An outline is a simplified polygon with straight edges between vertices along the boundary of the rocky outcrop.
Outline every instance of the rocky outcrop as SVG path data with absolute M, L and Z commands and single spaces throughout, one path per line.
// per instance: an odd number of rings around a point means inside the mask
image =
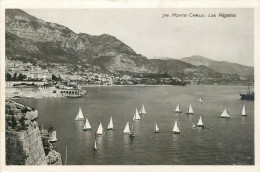
M 15 102 L 14 101 L 6 100 L 5 113 L 6 119 L 5 123 L 6 129 L 6 165 L 42 165 L 53 164 L 55 165 L 62 164 L 60 154 L 54 150 L 51 144 L 51 148 L 47 147 L 48 151 L 47 155 L 44 147 L 43 142 L 37 121 L 38 115 L 38 111 L 31 108 Z
M 55 62 L 81 64 L 87 64 L 94 65 L 111 72 L 123 71 L 138 72 L 149 72 L 153 73 L 157 72 L 157 69 L 153 67 L 146 57 L 138 54 L 131 48 L 115 37 L 107 34 L 105 34 L 98 36 L 94 36 L 83 33 L 76 34 L 68 28 L 58 24 L 46 22 L 30 15 L 23 11 L 18 9 L 6 9 L 6 18 L 5 22 L 6 30 L 6 54 L 9 59 L 30 61 L 32 62 L 36 62 L 40 60 L 44 62 Z

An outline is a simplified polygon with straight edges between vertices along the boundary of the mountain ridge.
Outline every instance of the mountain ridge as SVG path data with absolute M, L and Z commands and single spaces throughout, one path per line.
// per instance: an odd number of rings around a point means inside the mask
M 137 54 L 132 48 L 121 41 L 114 36 L 106 34 L 96 35 L 90 35 L 86 33 L 76 33 L 64 26 L 54 23 L 46 22 L 18 9 L 6 9 L 6 19 L 5 23 L 6 27 L 6 56 L 14 60 L 20 60 L 37 62 L 41 61 L 49 63 L 62 63 L 85 64 L 89 66 L 98 66 L 104 71 L 108 71 L 114 73 L 120 72 L 139 73 L 170 73 L 172 76 L 181 77 L 188 75 L 194 75 L 192 71 L 199 75 L 207 74 L 204 76 L 218 75 L 219 70 L 214 70 L 210 64 L 213 60 L 208 59 L 204 57 L 204 65 L 192 64 L 191 60 L 187 62 L 187 58 L 179 59 L 171 59 L 167 58 L 159 59 L 149 59 L 141 54 Z

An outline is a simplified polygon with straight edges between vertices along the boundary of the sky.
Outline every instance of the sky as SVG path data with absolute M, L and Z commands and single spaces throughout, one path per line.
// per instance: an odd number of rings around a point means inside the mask
M 254 21 L 253 17 L 254 13 L 253 9 L 176 9 L 130 9 L 21 9 L 36 17 L 46 21 L 64 25 L 76 33 L 86 33 L 92 35 L 110 34 L 116 37 L 132 48 L 136 53 L 141 54 L 149 58 L 173 58 L 178 59 L 195 55 L 199 55 L 213 60 L 222 61 L 227 61 L 250 66 L 254 66 Z M 175 13 L 180 14 L 203 14 L 207 17 L 162 17 L 164 13 L 171 16 Z M 221 17 L 208 17 L 208 15 L 213 14 L 219 15 L 219 13 L 234 14 L 237 16 L 225 18 Z

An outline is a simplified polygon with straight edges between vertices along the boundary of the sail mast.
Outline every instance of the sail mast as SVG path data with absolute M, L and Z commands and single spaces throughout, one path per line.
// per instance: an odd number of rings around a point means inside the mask
M 65 165 L 67 165 L 67 146 L 66 146 L 65 159 Z

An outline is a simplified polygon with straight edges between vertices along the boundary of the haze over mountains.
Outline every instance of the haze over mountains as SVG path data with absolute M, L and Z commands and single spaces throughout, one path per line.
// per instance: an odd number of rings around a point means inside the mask
M 185 73 L 194 73 L 194 71 L 202 75 L 205 74 L 214 75 L 220 73 L 247 75 L 253 75 L 254 69 L 252 67 L 226 62 L 213 61 L 204 57 L 197 56 L 187 57 L 179 60 L 175 59 L 148 59 L 142 55 L 137 53 L 131 48 L 113 36 L 105 34 L 98 36 L 94 36 L 84 33 L 80 33 L 78 34 L 66 27 L 58 24 L 46 22 L 28 14 L 21 10 L 17 9 L 8 9 L 6 12 L 6 18 L 5 22 L 6 30 L 6 56 L 10 59 L 36 62 L 40 61 L 49 62 L 83 64 L 88 64 L 92 66 L 97 66 L 109 72 L 152 73 L 168 73 L 174 76 L 181 76 Z

